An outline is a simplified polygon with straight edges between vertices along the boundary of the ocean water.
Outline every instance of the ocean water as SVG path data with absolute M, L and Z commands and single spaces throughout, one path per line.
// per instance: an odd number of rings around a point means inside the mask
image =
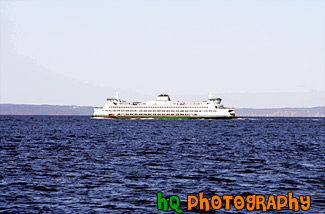
M 311 195 L 311 208 L 303 213 L 325 213 L 325 119 L 317 118 L 243 118 L 236 120 L 97 120 L 82 116 L 0 116 L 1 137 L 0 152 L 0 213 L 166 213 L 157 209 L 156 193 L 161 191 L 164 197 L 175 195 L 180 198 L 180 207 L 184 213 L 204 212 L 197 209 L 191 211 L 187 210 L 187 195 L 203 192 L 205 197 L 210 198 L 214 195 L 240 195 L 245 196 L 253 194 L 270 195 L 278 195 L 293 192 L 294 196 Z M 246 210 L 237 211 L 232 205 L 230 210 L 220 209 L 218 213 L 242 213 Z M 285 208 L 275 213 L 287 213 L 292 211 Z M 169 209 L 168 213 L 177 213 L 173 210 Z M 260 209 L 251 213 L 261 213 Z

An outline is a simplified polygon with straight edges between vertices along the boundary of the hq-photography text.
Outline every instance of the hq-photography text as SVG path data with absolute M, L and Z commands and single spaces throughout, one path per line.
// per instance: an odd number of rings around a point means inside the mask
M 221 210 L 219 209 L 230 210 L 232 205 L 236 210 L 248 210 L 246 211 L 260 210 L 264 212 L 271 210 L 282 210 L 283 208 L 295 211 L 305 211 L 310 209 L 311 203 L 311 198 L 309 195 L 303 196 L 303 195 L 296 197 L 293 196 L 293 192 L 290 192 L 286 195 L 270 195 L 266 196 L 262 195 L 249 195 L 245 197 L 238 195 L 234 196 L 230 195 L 224 195 L 220 196 L 216 195 L 210 198 L 204 197 L 204 193 L 200 192 L 198 196 L 194 195 L 187 195 L 187 205 L 186 209 L 190 211 L 194 209 L 198 209 L 202 211 Z M 175 195 L 167 197 L 163 197 L 162 192 L 157 192 L 157 209 L 166 212 L 172 210 L 178 213 L 182 213 L 183 211 L 180 205 L 181 202 L 179 197 Z

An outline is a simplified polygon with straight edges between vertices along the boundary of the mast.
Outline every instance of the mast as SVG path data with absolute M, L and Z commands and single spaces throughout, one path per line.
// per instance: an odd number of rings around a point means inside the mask
M 120 102 L 119 95 L 117 91 L 115 97 L 116 98 L 118 102 Z

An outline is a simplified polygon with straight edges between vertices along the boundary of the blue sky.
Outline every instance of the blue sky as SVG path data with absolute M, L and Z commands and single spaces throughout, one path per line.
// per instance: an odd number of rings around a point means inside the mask
M 58 104 L 85 105 L 102 105 L 106 97 L 113 96 L 115 91 L 119 91 L 123 98 L 132 101 L 154 99 L 158 93 L 170 93 L 172 98 L 192 101 L 205 99 L 210 91 L 216 96 L 222 96 L 227 104 L 237 107 L 305 107 L 325 105 L 325 7 L 325 1 L 308 0 L 256 1 L 210 1 L 206 0 L 170 1 L 130 1 L 78 0 L 56 1 L 27 0 L 23 1 L 0 0 L 0 39 L 1 103 Z

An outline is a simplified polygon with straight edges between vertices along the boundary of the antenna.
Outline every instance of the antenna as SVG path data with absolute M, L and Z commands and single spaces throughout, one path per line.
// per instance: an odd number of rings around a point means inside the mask
M 209 99 L 212 99 L 212 92 L 210 92 L 209 95 Z
M 117 91 L 115 97 L 118 101 L 119 102 L 120 102 L 119 95 L 119 93 Z

